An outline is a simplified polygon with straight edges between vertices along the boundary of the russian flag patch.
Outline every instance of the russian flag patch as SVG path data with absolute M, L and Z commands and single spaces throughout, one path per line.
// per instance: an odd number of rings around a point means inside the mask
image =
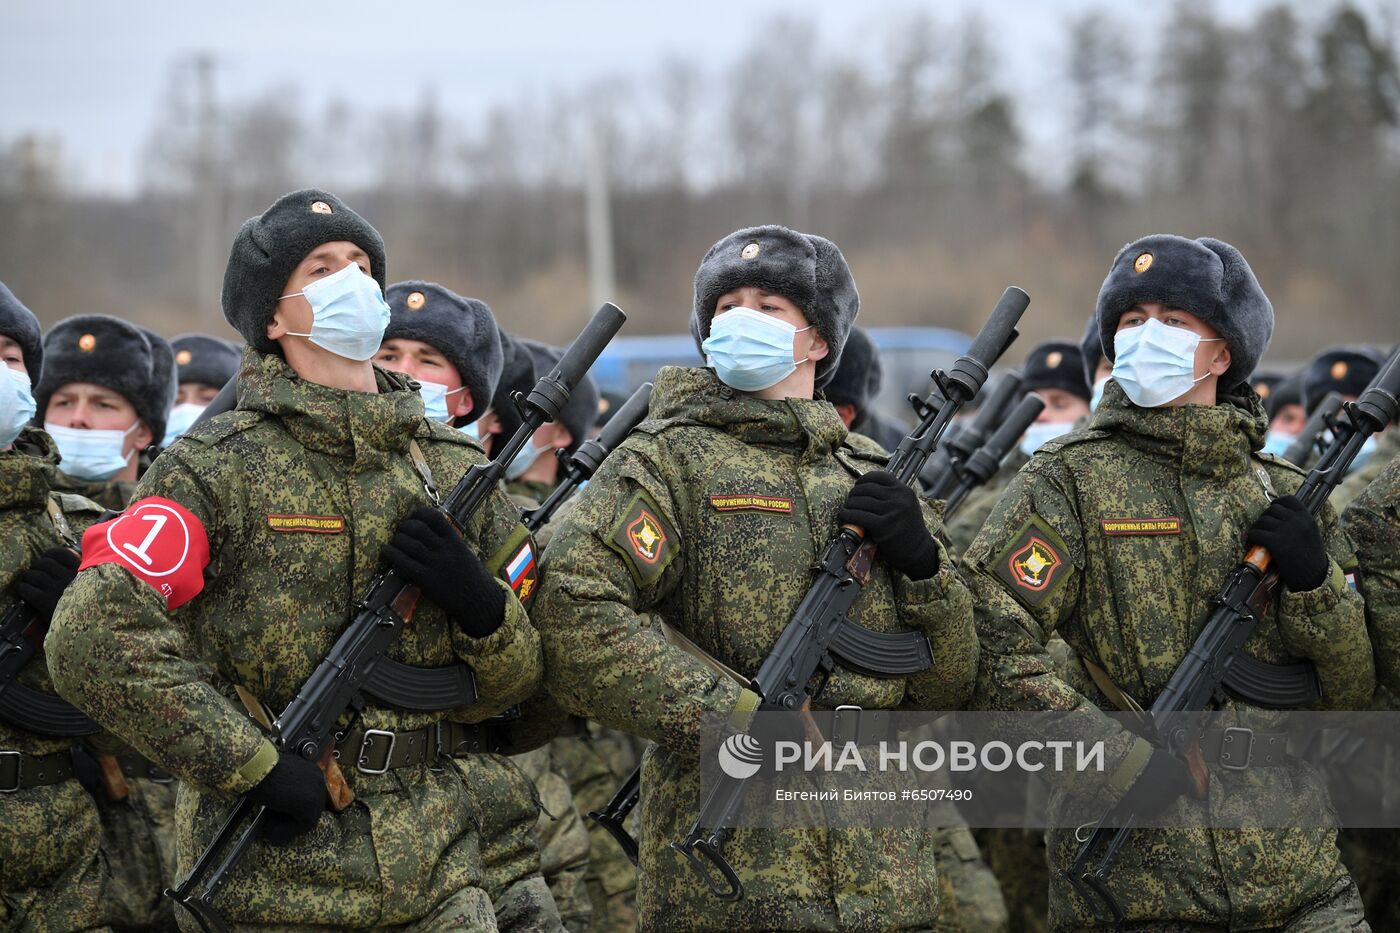
M 532 540 L 527 538 L 516 553 L 505 563 L 505 577 L 508 583 L 522 604 L 527 606 L 533 598 L 538 580 L 536 556 Z

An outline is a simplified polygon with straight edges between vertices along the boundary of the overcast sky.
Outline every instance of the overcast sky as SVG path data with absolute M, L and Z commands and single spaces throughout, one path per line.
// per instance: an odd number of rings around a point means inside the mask
M 752 43 L 752 30 L 779 13 L 814 21 L 825 44 L 878 56 L 880 12 L 925 8 L 950 24 L 974 8 L 982 12 L 1005 70 L 1004 85 L 1016 100 L 1033 158 L 1053 150 L 1064 91 L 1064 21 L 1084 8 L 1109 8 L 1130 28 L 1139 55 L 1150 49 L 1168 4 L 1142 2 L 1132 7 L 1100 0 L 1007 0 L 918 4 L 877 0 L 763 0 L 667 2 L 632 0 L 519 0 L 509 3 L 425 0 L 307 5 L 255 0 L 220 5 L 185 0 L 5 0 L 0 15 L 0 146 L 30 132 L 60 140 L 73 182 L 88 189 L 128 194 L 137 185 L 139 148 L 150 133 L 172 63 L 195 52 L 211 52 L 217 59 L 219 96 L 236 100 L 276 86 L 296 86 L 311 110 L 335 96 L 370 111 L 409 108 L 431 86 L 444 113 L 471 121 L 495 103 L 608 75 L 644 73 L 665 59 L 680 57 L 718 68 Z M 1214 5 L 1221 17 L 1243 22 L 1267 0 L 1222 0 Z M 1361 0 L 1363 8 L 1396 10 L 1397 0 Z M 1332 2 L 1303 4 L 1303 17 L 1325 14 Z

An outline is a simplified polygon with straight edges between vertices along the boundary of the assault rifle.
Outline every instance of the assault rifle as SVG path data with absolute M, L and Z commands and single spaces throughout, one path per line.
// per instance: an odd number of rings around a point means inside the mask
M 970 492 L 988 481 L 1000 468 L 1001 464 L 1031 424 L 1035 422 L 1045 407 L 1044 399 L 1033 393 L 1028 393 L 1016 406 L 982 447 L 969 457 L 964 464 L 956 485 L 947 493 L 944 514 L 945 521 L 956 511 Z
M 272 741 L 280 751 L 292 752 L 321 765 L 333 797 L 349 791 L 335 758 L 337 722 L 343 714 L 362 701 L 387 650 L 412 618 L 421 592 L 392 569 L 381 572 L 356 604 L 350 621 L 329 652 L 272 725 Z M 540 379 L 526 397 L 514 397 L 524 422 L 491 462 L 473 466 L 437 506 L 459 531 L 467 528 L 474 514 L 497 488 L 507 466 L 541 425 L 556 419 L 575 386 L 625 321 L 625 314 L 613 304 L 605 302 L 551 372 Z M 247 850 L 262 834 L 266 819 L 265 808 L 244 797 L 234 808 L 183 881 L 164 892 L 189 911 L 203 930 L 224 932 L 229 928 L 212 903 Z
M 36 652 L 34 640 L 42 636 L 29 630 L 34 623 L 34 610 L 17 599 L 0 618 L 0 719 L 38 734 L 61 737 L 78 737 L 96 734 L 102 730 L 99 725 L 60 697 L 19 684 L 15 681 L 21 669 Z
M 930 455 L 927 465 L 920 472 L 927 496 L 936 499 L 947 499 L 952 490 L 963 478 L 966 464 L 988 440 L 1009 413 L 1021 394 L 1023 379 L 1019 373 L 1009 372 L 994 383 L 987 398 L 983 400 L 976 414 L 947 432 L 946 441 Z
M 1200 712 L 1230 694 L 1259 707 L 1291 709 L 1316 699 L 1322 694 L 1312 664 L 1272 665 L 1251 659 L 1241 652 L 1273 602 L 1281 583 L 1267 550 L 1255 544 L 1212 601 L 1215 606 L 1194 643 L 1144 717 L 1158 745 L 1187 763 L 1198 780 L 1208 777 L 1199 745 L 1204 726 Z M 1333 423 L 1333 439 L 1295 494 L 1314 516 L 1343 477 L 1368 437 L 1384 429 L 1400 408 L 1400 350 L 1398 346 L 1359 400 L 1344 405 L 1346 418 Z M 1125 811 L 1120 804 L 1105 812 L 1062 875 L 1086 899 L 1102 922 L 1123 922 L 1125 912 L 1108 886 L 1108 875 L 1137 821 L 1137 814 Z M 1103 856 L 1091 867 L 1100 850 Z
M 817 567 L 815 579 L 750 684 L 759 699 L 758 712 L 807 710 L 836 664 L 871 677 L 904 677 L 930 669 L 934 660 L 927 637 L 920 632 L 878 633 L 848 620 L 847 615 L 870 576 L 877 549 L 858 526 L 846 525 L 829 541 Z M 950 372 L 931 373 L 937 391 L 917 409 L 921 420 L 912 433 L 902 439 L 889 460 L 886 468 L 905 484 L 915 479 L 959 409 L 977 395 L 991 368 L 1015 336 L 1015 326 L 1030 301 L 1025 292 L 1009 286 L 966 355 L 956 360 Z M 742 884 L 722 852 L 744 798 L 748 780 L 721 775 L 704 799 L 698 816 L 683 840 L 670 845 L 688 860 L 716 897 L 734 902 L 743 896 Z M 709 865 L 721 874 L 724 884 L 715 878 Z M 821 680 L 814 689 L 811 681 L 819 675 Z
M 648 382 L 638 387 L 625 403 L 607 422 L 596 437 L 582 443 L 572 455 L 565 455 L 561 448 L 560 457 L 565 460 L 565 476 L 538 507 L 523 511 L 522 519 L 527 529 L 533 534 L 542 528 L 574 490 L 591 478 L 607 456 L 647 415 L 653 384 Z

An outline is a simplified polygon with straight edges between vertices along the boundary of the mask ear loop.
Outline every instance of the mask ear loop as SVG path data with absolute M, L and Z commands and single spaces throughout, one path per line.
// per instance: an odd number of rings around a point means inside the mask
M 802 360 L 794 361 L 794 368 L 799 365 L 810 362 L 810 356 L 806 356 Z M 794 335 L 813 329 L 814 325 L 807 325 L 809 326 L 799 329 L 795 329 Z
M 1198 378 L 1193 378 L 1192 385 L 1197 384 L 1212 375 L 1209 371 L 1209 366 L 1207 373 L 1203 374 Z M 1224 341 L 1226 338 L 1201 338 L 1197 343 Z M 1193 366 L 1193 373 L 1194 371 L 1194 364 Z M 1214 361 L 1212 361 L 1212 366 Z

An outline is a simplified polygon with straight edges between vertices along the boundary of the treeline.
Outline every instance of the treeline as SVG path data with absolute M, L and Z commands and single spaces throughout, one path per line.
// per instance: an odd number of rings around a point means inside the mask
M 143 155 L 143 191 L 129 201 L 70 192 L 52 152 L 32 138 L 0 145 L 0 275 L 49 323 L 71 313 L 104 310 L 166 331 L 222 327 L 217 298 L 228 245 L 238 224 L 286 190 L 312 183 L 337 190 L 377 225 L 389 244 L 390 278 L 431 278 L 488 301 L 511 328 L 562 340 L 590 309 L 586 189 L 606 181 L 616 298 L 632 315 L 631 334 L 683 330 L 693 272 L 707 245 L 736 226 L 775 221 L 829 236 L 841 245 L 857 274 L 865 323 L 974 326 L 1007 282 L 1024 286 L 1034 297 L 1027 337 L 1079 333 L 1114 251 L 1148 231 L 1220 236 L 1241 246 L 1273 299 L 1280 319 L 1274 354 L 1297 357 L 1333 340 L 1395 339 L 1400 275 L 1400 99 L 1395 22 L 1351 6 L 1274 5 L 1245 23 L 1227 23 L 1201 2 L 1178 2 L 1149 36 L 1107 6 L 1062 21 L 1062 57 L 1042 63 L 1032 87 L 1010 86 L 994 21 L 909 14 L 872 23 L 873 42 L 823 43 L 803 21 L 777 20 L 728 61 L 674 61 L 646 73 L 505 101 L 468 126 L 447 117 L 431 89 L 403 112 L 365 113 L 339 102 L 312 113 L 295 88 L 274 87 L 248 100 L 220 98 L 217 61 L 195 58 L 177 63 Z M 1027 143 L 1030 125 L 1059 127 L 1053 145 Z

